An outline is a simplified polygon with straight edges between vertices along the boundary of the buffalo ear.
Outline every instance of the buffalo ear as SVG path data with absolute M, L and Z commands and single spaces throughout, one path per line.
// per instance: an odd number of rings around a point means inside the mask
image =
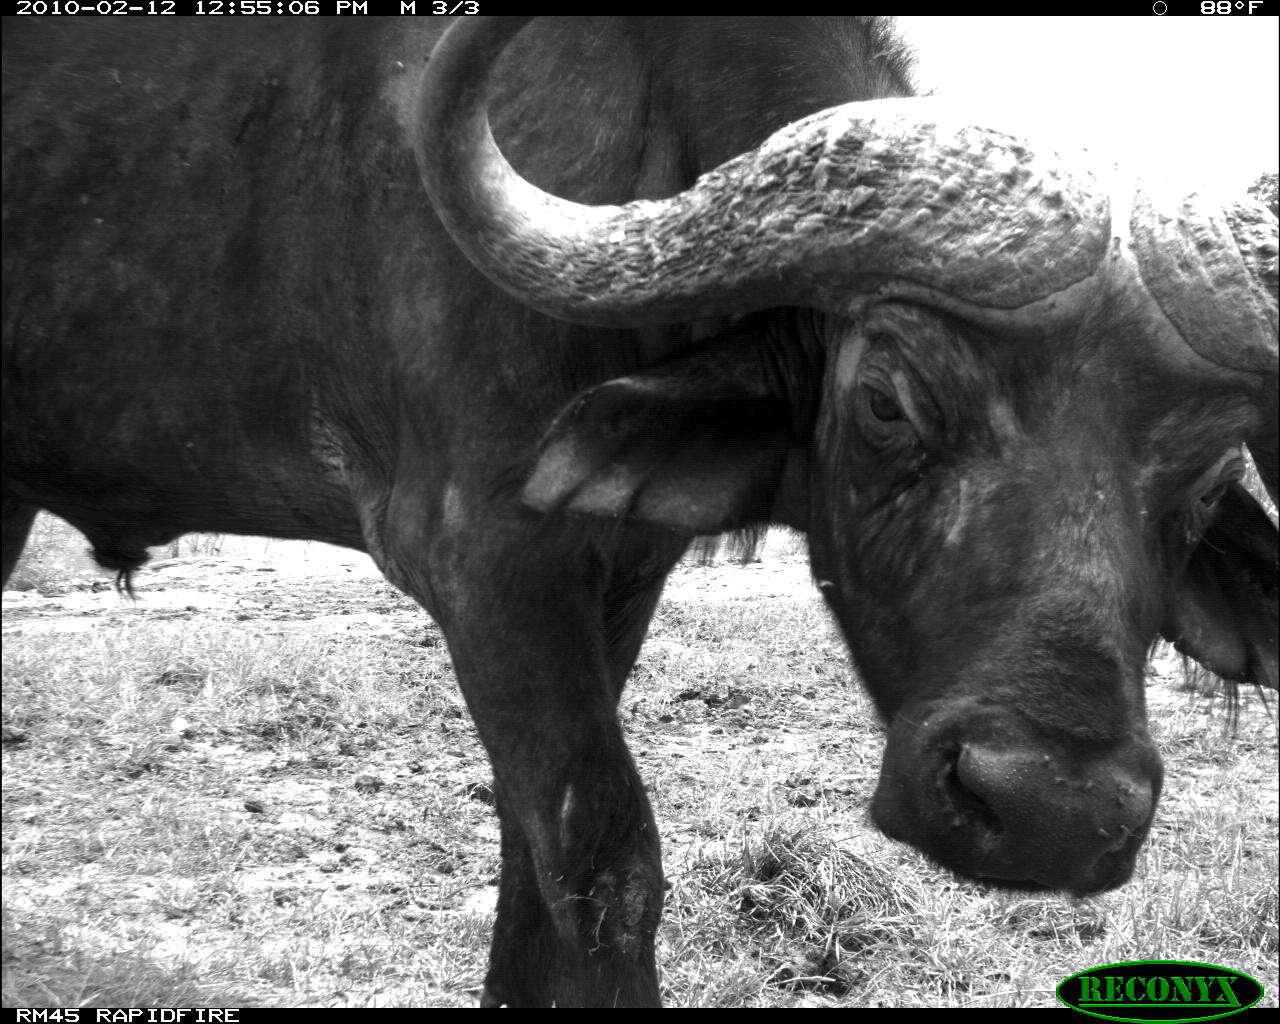
M 1161 633 L 1179 650 L 1222 678 L 1277 688 L 1277 582 L 1280 553 L 1277 530 L 1254 498 L 1241 484 L 1232 483 L 1220 501 L 1215 517 L 1191 557 L 1184 573 L 1175 588 Z
M 543 440 L 536 466 L 523 491 L 523 501 L 542 511 L 568 510 L 604 516 L 635 518 L 691 535 L 723 532 L 768 520 L 787 453 L 792 421 L 788 404 L 756 379 L 759 358 L 748 343 L 731 349 L 702 353 L 639 375 L 612 380 L 582 393 L 563 411 Z

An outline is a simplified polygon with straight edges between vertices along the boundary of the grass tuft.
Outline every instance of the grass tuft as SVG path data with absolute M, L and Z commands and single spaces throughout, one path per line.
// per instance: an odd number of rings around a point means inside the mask
M 3 999 L 7 1006 L 157 1005 L 473 1006 L 483 980 L 500 862 L 490 772 L 458 692 L 439 632 L 382 583 L 346 584 L 241 571 L 234 581 L 211 575 L 205 586 L 255 601 L 195 611 L 106 606 L 49 612 L 30 595 L 5 607 Z M 1156 659 L 1148 695 L 1152 732 L 1166 764 L 1165 790 L 1152 836 L 1129 886 L 1085 901 L 1000 892 L 965 883 L 877 833 L 865 818 L 883 744 L 880 726 L 802 569 L 788 577 L 770 566 L 763 564 L 678 569 L 621 703 L 619 715 L 656 812 L 670 887 L 658 943 L 667 1002 L 717 1006 L 1055 1006 L 1054 986 L 1068 974 L 1108 961 L 1162 957 L 1219 962 L 1259 978 L 1273 1007 L 1277 990 L 1276 726 L 1271 710 L 1243 692 L 1235 720 L 1221 696 L 1181 689 L 1175 662 Z

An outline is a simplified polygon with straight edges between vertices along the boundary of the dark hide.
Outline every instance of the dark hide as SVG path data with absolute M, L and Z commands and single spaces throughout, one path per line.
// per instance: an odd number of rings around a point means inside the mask
M 628 520 L 560 525 L 519 502 L 520 489 L 552 420 L 581 390 L 637 372 L 686 345 L 696 325 L 635 332 L 571 328 L 521 307 L 473 271 L 440 227 L 418 180 L 409 117 L 425 60 L 444 25 L 432 19 L 103 21 L 27 19 L 4 28 L 4 556 L 11 569 L 36 509 L 52 510 L 83 531 L 103 565 L 127 571 L 144 561 L 147 549 L 193 530 L 318 539 L 368 551 L 390 580 L 420 601 L 446 633 L 461 687 L 494 766 L 504 861 L 485 1004 L 655 1004 L 659 1000 L 651 945 L 664 893 L 656 828 L 614 712 L 667 573 L 689 544 L 688 535 Z M 907 92 L 903 55 L 878 24 L 824 19 L 575 19 L 533 23 L 502 58 L 491 106 L 495 135 L 517 169 L 535 183 L 580 202 L 667 196 L 794 119 L 840 101 Z M 764 485 L 750 492 L 757 511 L 768 506 Z

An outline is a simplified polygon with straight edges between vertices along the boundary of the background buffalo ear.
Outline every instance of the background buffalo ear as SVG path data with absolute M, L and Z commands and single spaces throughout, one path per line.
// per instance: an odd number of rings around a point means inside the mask
M 1277 530 L 1255 498 L 1241 485 L 1234 482 L 1220 500 L 1216 515 L 1191 557 L 1175 588 L 1161 633 L 1179 650 L 1224 679 L 1277 688 L 1278 627 L 1277 584 L 1280 551 Z
M 523 491 L 524 502 L 542 511 L 568 510 L 605 516 L 635 518 L 691 535 L 722 532 L 768 520 L 787 452 L 791 419 L 789 405 L 751 377 L 760 361 L 747 343 L 733 349 L 696 355 L 643 374 L 609 381 L 581 394 L 557 419 L 542 443 L 536 466 Z

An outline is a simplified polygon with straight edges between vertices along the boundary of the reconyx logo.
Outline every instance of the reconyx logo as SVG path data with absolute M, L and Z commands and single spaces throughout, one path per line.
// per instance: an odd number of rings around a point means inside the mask
M 1256 1003 L 1263 994 L 1262 986 L 1251 977 L 1227 968 L 1199 962 L 1152 960 L 1108 964 L 1077 973 L 1064 980 L 1056 989 L 1059 1000 L 1082 1013 L 1109 1020 L 1131 1022 L 1164 1021 L 1206 1021 L 1240 1012 Z

